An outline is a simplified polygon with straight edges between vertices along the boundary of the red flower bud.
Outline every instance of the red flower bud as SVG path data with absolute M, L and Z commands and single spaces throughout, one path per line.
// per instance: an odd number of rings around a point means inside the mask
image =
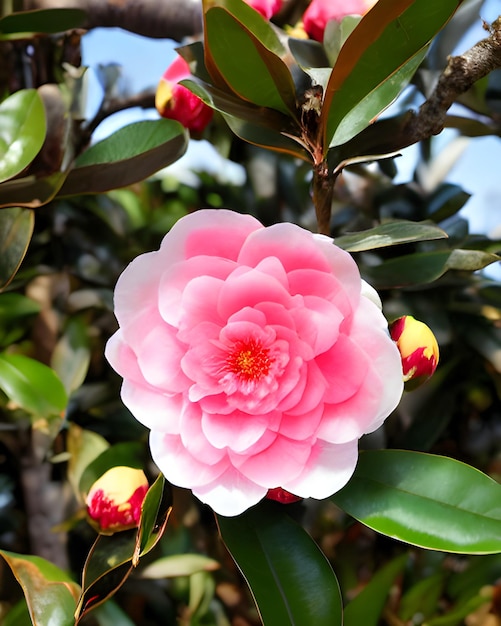
M 412 380 L 412 385 L 407 385 L 408 389 L 415 388 L 426 381 L 434 372 L 439 362 L 439 350 L 437 341 L 433 333 L 427 325 L 411 316 L 403 316 L 394 321 L 390 326 L 390 335 L 396 343 L 401 355 L 404 379 L 406 383 Z
M 269 489 L 265 498 L 279 502 L 283 504 L 288 504 L 300 501 L 302 498 L 295 495 L 289 492 L 282 488 L 278 487 L 277 488 Z
M 124 466 L 117 466 L 104 473 L 92 486 L 87 496 L 86 501 L 88 514 L 98 525 L 103 532 L 114 532 L 137 526 L 140 518 L 142 504 L 149 487 L 145 474 L 141 470 Z
M 178 121 L 187 129 L 194 132 L 202 132 L 211 120 L 213 115 L 213 110 L 209 107 L 197 96 L 178 82 L 191 76 L 188 63 L 179 55 L 164 73 L 158 85 L 155 98 L 155 106 L 162 117 Z

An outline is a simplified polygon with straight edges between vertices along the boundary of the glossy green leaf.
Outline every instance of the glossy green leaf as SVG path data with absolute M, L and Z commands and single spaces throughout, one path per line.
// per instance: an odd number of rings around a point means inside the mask
M 385 605 L 387 597 L 396 577 L 401 574 L 408 560 L 408 555 L 403 555 L 394 559 L 387 564 L 374 574 L 369 582 L 345 608 L 343 626 L 375 626 L 379 623 L 380 617 Z
M 182 576 L 189 576 L 202 571 L 213 571 L 219 568 L 220 564 L 215 560 L 200 554 L 185 554 L 173 555 L 161 558 L 154 561 L 150 564 L 141 572 L 141 577 L 146 578 L 157 579 Z
M 435 0 L 380 0 L 364 17 L 348 38 L 341 50 L 335 65 L 325 93 L 324 104 L 320 121 L 322 129 L 325 153 L 329 146 L 343 144 L 359 132 L 390 103 L 409 79 L 425 49 L 435 35 L 450 18 L 462 0 L 444 0 L 438 4 Z
M 123 442 L 114 445 L 107 448 L 88 465 L 81 475 L 79 485 L 79 491 L 87 494 L 94 482 L 110 469 L 117 466 L 126 466 L 141 469 L 145 466 L 142 457 L 144 453 L 144 446 L 138 442 Z
M 28 176 L 24 178 L 17 178 L 0 184 L 0 207 L 9 207 L 18 206 L 28 208 L 37 208 L 47 203 L 55 197 L 67 177 L 67 172 L 56 172 L 55 174 L 42 178 L 37 178 L 33 176 Z
M 230 518 L 217 516 L 220 532 L 223 540 L 247 581 L 252 592 L 264 626 L 275 626 L 279 624 L 314 624 L 318 626 L 342 626 L 342 608 L 339 587 L 334 573 L 327 559 L 306 531 L 289 517 L 284 506 L 268 501 L 264 501 L 241 515 Z
M 89 553 L 83 569 L 82 580 L 82 592 L 80 596 L 75 614 L 76 624 L 94 608 L 100 605 L 113 595 L 123 584 L 133 569 L 132 560 L 137 533 L 136 528 L 116 533 L 110 536 L 99 535 Z
M 430 549 L 467 554 L 484 554 L 501 552 L 501 485 L 476 469 L 458 461 L 440 456 L 399 450 L 362 451 L 353 477 L 345 487 L 331 498 L 333 502 L 353 517 L 377 532 L 410 544 Z
M 23 555 L 1 550 L 0 554 L 6 561 L 22 588 L 26 599 L 32 622 L 34 626 L 47 626 L 53 624 L 59 626 L 74 626 L 73 616 L 79 592 L 79 587 L 66 573 L 53 564 L 38 556 Z
M 161 473 L 154 483 L 149 489 L 142 504 L 141 511 L 141 517 L 137 537 L 137 543 L 133 558 L 133 564 L 136 565 L 141 557 L 149 552 L 158 542 L 164 533 L 173 504 L 171 486 L 164 478 Z
M 0 289 L 4 289 L 10 282 L 17 272 L 26 254 L 33 233 L 34 225 L 34 215 L 32 210 L 16 207 L 11 207 L 0 211 Z
M 185 152 L 188 141 L 187 131 L 177 122 L 163 118 L 162 120 L 147 120 L 131 124 L 120 129 L 109 137 L 95 144 L 80 155 L 76 161 L 74 169 L 69 173 L 58 195 L 70 195 L 86 193 L 99 193 L 126 186 L 141 181 L 180 158 Z
M 6 34 L 17 33 L 56 33 L 80 27 L 86 19 L 86 15 L 85 11 L 79 9 L 63 8 L 47 9 L 18 12 L 6 16 L 0 19 L 0 33 Z
M 54 370 L 59 376 L 68 394 L 70 394 L 81 386 L 86 376 L 90 362 L 90 345 L 87 326 L 82 318 L 76 316 L 69 319 L 63 335 L 57 343 L 54 349 L 51 360 L 51 365 Z
M 472 271 L 481 269 L 500 260 L 498 255 L 475 250 L 439 250 L 434 252 L 418 253 L 394 258 L 375 266 L 366 268 L 365 273 L 369 281 L 377 288 L 398 287 L 429 283 L 436 280 L 449 270 Z
M 252 31 L 252 24 L 247 27 L 248 20 L 243 23 L 234 16 L 235 4 L 242 10 L 243 1 L 227 2 L 228 9 L 217 6 L 210 8 L 205 15 L 205 36 L 206 64 L 210 72 L 213 64 L 228 87 L 240 97 L 257 105 L 277 110 L 289 115 L 295 115 L 296 106 L 294 81 L 286 65 L 273 49 L 280 45 L 277 37 L 261 16 L 257 12 L 249 13 L 254 23 L 258 21 L 259 25 L 263 25 L 267 35 L 265 41 Z M 208 54 L 212 63 L 206 62 Z
M 335 239 L 336 245 L 350 252 L 357 252 L 414 242 L 447 238 L 447 234 L 436 225 L 429 223 L 420 223 L 400 220 L 387 223 L 365 231 L 341 236 Z
M 27 89 L 16 92 L 0 103 L 0 182 L 6 181 L 22 172 L 34 159 L 42 147 L 46 132 L 46 123 L 44 106 L 40 97 L 35 89 Z
M 67 397 L 63 384 L 52 369 L 40 362 L 23 355 L 3 352 L 0 356 L 0 387 L 9 398 L 26 411 L 36 417 L 46 418 L 55 415 L 59 415 L 66 409 Z

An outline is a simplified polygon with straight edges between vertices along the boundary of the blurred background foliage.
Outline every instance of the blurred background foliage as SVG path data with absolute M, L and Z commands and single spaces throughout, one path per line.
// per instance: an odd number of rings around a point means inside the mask
M 234 182 L 200 170 L 187 182 L 167 166 L 183 153 L 188 138 L 181 126 L 162 120 L 140 146 L 133 127 L 123 129 L 131 152 L 114 152 L 113 144 L 84 156 L 97 120 L 82 119 L 79 26 L 82 15 L 76 12 L 53 14 L 40 33 L 40 15 L 35 27 L 6 14 L 0 21 L 2 60 L 0 64 L 3 105 L 11 94 L 25 100 L 10 108 L 0 105 L 0 130 L 10 120 L 8 144 L 19 138 L 27 156 L 16 168 L 0 172 L 0 277 L 3 289 L 0 295 L 0 549 L 45 558 L 77 581 L 97 535 L 86 519 L 83 496 L 93 477 L 120 461 L 145 467 L 152 480 L 156 474 L 148 455 L 147 433 L 119 402 L 120 380 L 103 359 L 104 344 L 116 328 L 111 301 L 114 285 L 125 265 L 140 253 L 157 248 L 164 234 L 179 217 L 200 207 L 227 207 L 255 215 L 265 224 L 288 220 L 315 230 L 316 222 L 311 196 L 311 166 L 292 157 L 254 147 L 233 136 L 218 116 L 205 135 L 226 159 L 241 166 L 245 175 Z M 497 261 L 501 240 L 471 231 L 461 211 L 470 196 L 445 180 L 450 166 L 436 146 L 436 138 L 421 142 L 411 181 L 396 184 L 398 157 L 349 166 L 336 183 L 330 227 L 334 239 L 399 219 L 437 224 L 449 238 L 353 252 L 363 275 L 380 291 L 389 320 L 408 313 L 426 322 L 436 333 L 441 349 L 440 367 L 431 381 L 405 398 L 383 428 L 362 440 L 362 447 L 402 448 L 441 454 L 466 462 L 497 479 L 501 477 L 501 283 L 479 268 Z M 467 557 L 412 548 L 378 535 L 346 516 L 331 501 L 290 504 L 291 514 L 309 530 L 337 571 L 345 603 L 357 597 L 345 614 L 346 625 L 500 626 L 501 622 L 501 555 Z M 163 536 L 112 598 L 83 619 L 82 624 L 151 626 L 158 624 L 254 625 L 260 622 L 248 590 L 219 538 L 213 514 L 182 490 L 173 489 L 174 506 Z M 448 122 L 455 136 L 500 135 L 499 70 L 479 82 L 464 96 Z M 431 52 L 392 112 L 414 108 L 428 95 L 431 77 L 444 67 L 446 57 L 478 17 L 481 4 L 472 0 L 437 37 Z M 6 626 L 31 624 L 21 589 L 4 561 L 0 562 L 0 622 Z M 118 579 L 109 576 L 96 593 L 103 600 L 119 586 Z M 292 3 L 278 20 L 301 14 L 301 3 Z M 43 564 L 36 563 L 44 583 L 55 579 Z M 36 134 L 46 118 L 49 132 Z M 501 215 L 500 207 L 484 207 Z

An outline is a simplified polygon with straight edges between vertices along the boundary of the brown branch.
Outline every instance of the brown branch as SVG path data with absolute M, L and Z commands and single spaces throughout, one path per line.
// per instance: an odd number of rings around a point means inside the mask
M 398 149 L 418 142 L 440 133 L 445 125 L 448 110 L 455 101 L 478 81 L 486 76 L 495 69 L 501 68 L 501 16 L 488 28 L 490 35 L 459 56 L 449 57 L 448 64 L 440 77 L 436 86 L 430 97 L 422 104 L 417 113 L 413 114 L 402 130 L 402 137 L 403 145 L 399 145 Z
M 145 36 L 153 38 L 168 38 L 177 41 L 181 41 L 186 37 L 201 33 L 202 27 L 201 0 L 24 0 L 23 10 L 58 8 L 72 8 L 81 9 L 87 12 L 88 19 L 84 27 L 88 29 L 99 27 L 118 27 Z

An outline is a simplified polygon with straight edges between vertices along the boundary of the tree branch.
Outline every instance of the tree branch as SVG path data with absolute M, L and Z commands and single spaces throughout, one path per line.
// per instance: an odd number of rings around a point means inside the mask
M 153 38 L 168 38 L 177 41 L 181 41 L 186 37 L 198 34 L 202 31 L 202 13 L 200 0 L 48 0 L 24 0 L 23 10 L 58 8 L 72 8 L 81 9 L 87 12 L 88 19 L 84 27 L 88 29 L 99 27 L 118 27 L 145 36 Z
M 460 96 L 471 88 L 477 81 L 486 76 L 495 69 L 501 68 L 501 16 L 488 28 L 490 35 L 476 44 L 466 52 L 459 56 L 449 57 L 448 64 L 440 77 L 436 86 L 430 97 L 422 104 L 417 113 L 412 115 L 402 131 L 402 138 L 404 142 L 398 149 L 418 142 L 440 133 L 444 128 L 448 111 L 451 106 Z

